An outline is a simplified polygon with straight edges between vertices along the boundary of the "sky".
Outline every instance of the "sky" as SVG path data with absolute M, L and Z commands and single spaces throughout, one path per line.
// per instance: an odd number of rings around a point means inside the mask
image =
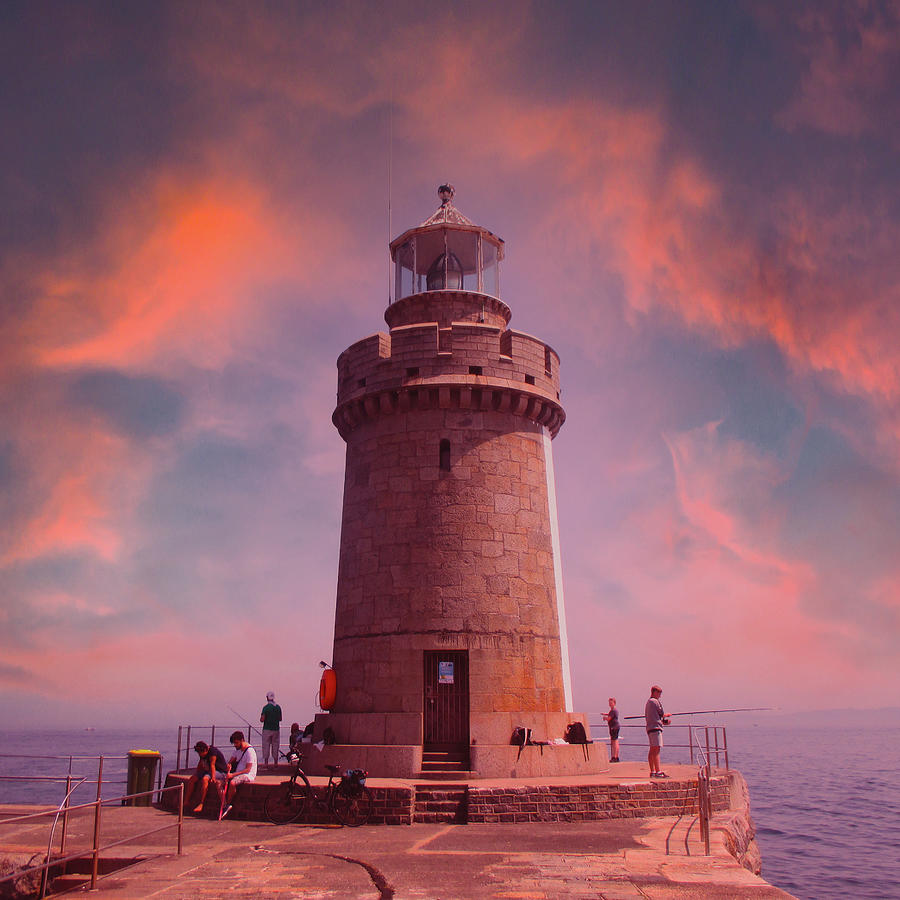
M 339 352 L 385 326 L 390 240 L 438 208 L 437 185 L 452 181 L 459 211 L 506 240 L 500 295 L 513 311 L 512 327 L 540 337 L 560 353 L 566 423 L 553 443 L 575 710 L 599 712 L 613 694 L 625 714 L 640 712 L 651 682 L 662 683 L 668 710 L 755 706 L 795 709 L 900 705 L 900 175 L 900 6 L 897 2 L 389 3 L 2 3 L 0 15 L 0 711 L 7 725 L 101 727 L 230 722 L 229 706 L 251 721 L 273 689 L 289 721 L 311 718 L 321 660 L 331 656 L 345 446 L 331 423 Z

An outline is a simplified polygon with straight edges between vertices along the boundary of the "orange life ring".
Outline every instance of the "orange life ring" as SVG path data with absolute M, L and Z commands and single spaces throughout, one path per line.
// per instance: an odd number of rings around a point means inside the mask
M 320 683 L 319 694 L 319 705 L 322 710 L 330 710 L 334 705 L 336 697 L 336 691 L 337 685 L 336 678 L 336 674 L 333 669 L 329 668 L 323 671 Z

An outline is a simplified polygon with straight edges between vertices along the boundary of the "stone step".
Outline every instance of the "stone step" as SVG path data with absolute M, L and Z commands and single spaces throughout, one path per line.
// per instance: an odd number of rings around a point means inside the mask
M 467 797 L 467 791 L 463 790 L 458 790 L 450 791 L 435 789 L 421 790 L 416 792 L 416 801 L 422 800 L 435 801 L 458 801 Z
M 414 788 L 418 791 L 436 790 L 447 791 L 451 790 L 466 791 L 469 787 L 469 783 L 468 779 L 455 779 L 452 783 L 448 783 L 443 780 L 437 781 L 429 777 L 414 782 Z M 469 775 L 474 773 L 461 773 L 464 775 Z
M 474 777 L 475 773 L 470 770 L 436 770 L 421 770 L 416 777 L 424 780 L 437 781 L 435 780 L 446 781 L 457 781 Z
M 417 784 L 415 788 L 413 821 L 421 823 L 445 822 L 450 823 L 463 823 L 467 822 L 468 798 L 468 785 L 464 783 L 437 783 L 430 782 Z
M 465 816 L 460 813 L 446 813 L 428 812 L 422 813 L 416 812 L 413 817 L 414 823 L 422 824 L 435 823 L 449 823 L 464 824 L 466 820 Z
M 467 768 L 469 764 L 469 753 L 462 751 L 423 751 L 422 760 L 423 769 L 436 765 L 441 768 Z
M 456 813 L 464 803 L 464 799 L 458 800 L 438 801 L 426 800 L 421 802 L 417 801 L 415 807 L 415 813 L 424 812 L 435 812 Z

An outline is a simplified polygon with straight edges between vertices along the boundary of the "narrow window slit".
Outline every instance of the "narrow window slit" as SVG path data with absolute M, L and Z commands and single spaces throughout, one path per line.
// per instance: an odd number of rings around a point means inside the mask
M 450 442 L 447 438 L 440 441 L 439 454 L 439 466 L 442 471 L 450 471 Z

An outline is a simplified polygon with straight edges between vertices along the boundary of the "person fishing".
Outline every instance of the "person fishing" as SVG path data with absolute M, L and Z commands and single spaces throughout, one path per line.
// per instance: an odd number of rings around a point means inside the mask
M 228 771 L 225 777 L 225 785 L 222 795 L 219 821 L 231 812 L 233 799 L 238 786 L 245 783 L 252 783 L 257 778 L 258 763 L 256 751 L 247 741 L 242 731 L 235 731 L 229 738 L 234 748 L 234 752 L 228 763 Z
M 273 765 L 277 765 L 280 746 L 280 723 L 282 719 L 282 711 L 280 705 L 275 703 L 275 692 L 269 691 L 266 695 L 267 704 L 262 708 L 259 720 L 262 725 L 262 754 L 263 764 L 268 766 L 270 757 Z
M 610 740 L 610 763 L 619 763 L 619 735 L 620 731 L 619 716 L 619 712 L 616 703 L 616 698 L 611 697 L 608 699 L 609 705 L 609 713 L 605 713 L 601 716 L 608 725 Z
M 662 728 L 670 723 L 670 719 L 665 713 L 660 698 L 663 689 L 658 685 L 653 685 L 650 690 L 651 695 L 645 706 L 645 713 L 646 729 L 649 741 L 648 761 L 651 778 L 668 778 L 667 773 L 661 771 L 660 766 L 661 749 L 663 745 Z

